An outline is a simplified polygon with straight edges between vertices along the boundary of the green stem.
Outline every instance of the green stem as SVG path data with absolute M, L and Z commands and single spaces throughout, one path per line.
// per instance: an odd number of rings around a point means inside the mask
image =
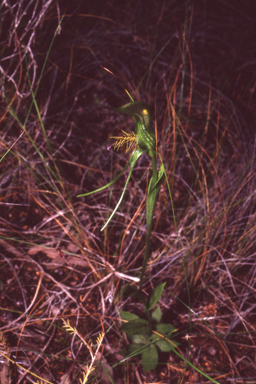
M 158 180 L 157 164 L 156 157 L 156 152 L 154 151 L 149 151 L 149 155 L 151 156 L 152 160 L 152 166 L 153 174 L 148 187 L 147 205 L 147 209 L 146 220 L 147 224 L 146 245 L 145 251 L 142 268 L 140 276 L 140 280 L 139 291 L 143 290 L 142 289 L 143 279 L 145 272 L 146 266 L 148 259 L 149 253 L 150 239 L 151 235 L 153 218 L 154 210 L 156 204 L 157 196 L 159 189 L 156 185 Z
M 139 291 L 143 290 L 142 289 L 143 279 L 145 272 L 147 262 L 149 253 L 150 238 L 151 234 L 152 226 L 152 221 L 149 226 L 149 224 L 147 224 L 146 246 L 143 262 L 142 269 L 140 276 L 140 280 Z

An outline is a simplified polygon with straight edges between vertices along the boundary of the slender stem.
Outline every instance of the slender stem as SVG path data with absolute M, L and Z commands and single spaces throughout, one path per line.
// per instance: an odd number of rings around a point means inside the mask
M 148 187 L 147 205 L 147 209 L 146 220 L 147 224 L 146 245 L 145 251 L 142 268 L 140 276 L 140 280 L 139 291 L 142 291 L 143 277 L 145 273 L 146 266 L 148 259 L 149 253 L 150 239 L 151 235 L 153 218 L 154 210 L 157 198 L 158 190 L 156 187 L 158 176 L 157 168 L 156 153 L 155 151 L 150 151 L 149 154 L 151 156 L 152 160 L 152 166 L 153 174 Z
M 149 226 L 147 223 L 147 230 L 146 241 L 146 245 L 144 257 L 143 261 L 142 270 L 140 276 L 140 280 L 139 291 L 143 290 L 142 289 L 143 278 L 145 271 L 148 258 L 149 252 L 150 239 L 152 227 L 152 221 Z

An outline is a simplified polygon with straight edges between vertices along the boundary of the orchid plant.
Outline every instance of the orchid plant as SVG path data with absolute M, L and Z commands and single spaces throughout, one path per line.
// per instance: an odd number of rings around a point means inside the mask
M 164 165 L 161 160 L 161 167 L 159 173 L 157 169 L 156 142 L 154 131 L 151 126 L 151 117 L 148 105 L 142 102 L 135 102 L 131 97 L 132 101 L 119 108 L 111 108 L 103 106 L 97 99 L 97 101 L 102 107 L 125 114 L 130 115 L 133 119 L 135 123 L 135 132 L 129 133 L 123 132 L 124 135 L 119 137 L 112 137 L 117 140 L 114 144 L 114 148 L 118 149 L 125 144 L 128 151 L 133 147 L 133 151 L 128 162 L 118 176 L 109 183 L 102 187 L 93 191 L 78 196 L 78 197 L 87 196 L 107 188 L 117 181 L 123 174 L 130 165 L 130 168 L 127 179 L 120 198 L 114 210 L 101 230 L 104 230 L 111 220 L 120 205 L 122 201 L 133 170 L 136 163 L 141 156 L 145 154 L 149 155 L 152 161 L 152 176 L 149 182 L 147 196 L 146 219 L 147 226 L 146 245 L 142 268 L 140 276 L 139 292 L 142 290 L 143 279 L 149 254 L 150 237 L 151 235 L 154 210 L 163 177 L 165 173 Z

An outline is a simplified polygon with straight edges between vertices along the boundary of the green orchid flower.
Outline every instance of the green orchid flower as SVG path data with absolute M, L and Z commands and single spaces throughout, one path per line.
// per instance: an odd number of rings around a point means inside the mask
M 129 160 L 118 176 L 109 183 L 98 189 L 78 196 L 78 197 L 87 196 L 107 188 L 116 182 L 123 174 L 130 165 L 130 168 L 127 179 L 120 198 L 114 210 L 101 230 L 104 230 L 111 220 L 120 205 L 122 201 L 133 170 L 136 163 L 141 156 L 146 153 L 152 158 L 152 172 L 153 174 L 149 183 L 148 189 L 146 215 L 147 227 L 146 246 L 140 279 L 140 291 L 142 288 L 142 282 L 145 271 L 147 261 L 149 252 L 150 235 L 151 235 L 153 216 L 154 210 L 164 173 L 164 169 L 163 164 L 161 165 L 160 172 L 157 172 L 156 147 L 156 141 L 154 132 L 151 126 L 151 117 L 149 107 L 144 102 L 135 102 L 133 101 L 119 108 L 110 108 L 104 106 L 96 99 L 99 104 L 103 107 L 123 114 L 127 114 L 131 116 L 135 123 L 135 133 L 129 134 L 124 132 L 124 136 L 118 137 L 112 137 L 117 140 L 114 144 L 115 148 L 119 149 L 122 145 L 126 144 L 128 150 L 135 146 L 135 147 Z
M 151 127 L 151 118 L 149 108 L 145 103 L 139 102 L 131 102 L 115 110 L 121 113 L 126 114 L 132 116 L 134 120 L 136 125 L 135 129 L 135 133 L 137 140 L 137 144 L 140 149 L 145 150 L 149 152 L 155 151 L 156 142 L 154 133 Z

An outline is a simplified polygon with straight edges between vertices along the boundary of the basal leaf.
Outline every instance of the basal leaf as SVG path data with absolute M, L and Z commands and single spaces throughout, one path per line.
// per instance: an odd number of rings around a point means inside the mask
M 158 363 L 158 352 L 156 347 L 152 344 L 153 345 L 149 345 L 148 348 L 144 349 L 142 353 L 142 364 L 146 372 L 151 371 L 149 370 L 155 369 Z
M 171 324 L 159 324 L 156 326 L 157 332 L 158 332 L 163 335 L 166 335 L 167 334 L 175 331 L 175 327 Z
M 138 319 L 140 318 L 136 315 L 132 313 L 124 311 L 119 311 L 122 321 L 123 320 L 131 321 L 132 320 Z
M 148 310 L 150 310 L 156 305 L 160 298 L 162 294 L 164 288 L 166 284 L 167 283 L 163 283 L 155 288 L 151 295 L 149 303 L 149 307 Z
M 131 339 L 134 344 L 146 344 L 147 342 L 147 338 L 143 335 L 139 334 L 141 335 L 137 334 L 139 335 L 133 335 L 132 334 Z
M 140 354 L 142 354 L 143 348 L 145 348 L 145 345 L 143 344 L 130 343 L 128 347 L 129 355 L 136 356 Z
M 162 318 L 162 313 L 159 305 L 154 312 L 152 314 L 152 319 L 158 323 L 160 323 Z
M 150 333 L 151 329 L 149 324 L 147 320 L 142 319 L 138 318 L 139 319 L 132 320 L 127 323 L 122 324 L 121 328 L 120 329 L 128 335 L 138 335 Z
M 159 339 L 161 340 L 156 341 L 156 344 L 161 351 L 164 352 L 169 352 L 173 350 L 179 343 L 173 340 L 167 341 L 169 340 L 163 339 Z

